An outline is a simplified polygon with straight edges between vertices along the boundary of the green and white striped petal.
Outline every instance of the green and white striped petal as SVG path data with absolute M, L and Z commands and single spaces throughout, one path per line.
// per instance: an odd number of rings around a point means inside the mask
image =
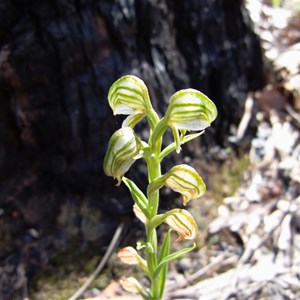
M 198 228 L 196 223 L 193 217 L 187 210 L 181 209 L 174 209 L 165 213 L 164 222 L 168 224 L 171 228 L 177 232 L 179 236 L 176 240 L 176 241 L 180 241 L 184 239 L 195 239 L 198 233 Z
M 173 190 L 182 194 L 183 196 L 183 205 L 185 205 L 192 199 L 198 198 L 202 196 L 206 191 L 206 186 L 201 177 L 196 171 L 195 169 L 186 164 L 182 164 L 174 167 L 169 171 L 165 175 L 165 186 Z
M 171 97 L 167 111 L 165 116 L 168 125 L 172 130 L 177 147 L 176 151 L 179 152 L 180 150 L 180 140 L 179 131 L 183 132 L 184 130 L 193 131 L 199 131 L 203 130 L 209 126 L 216 118 L 217 114 L 217 110 L 215 104 L 205 95 L 199 91 L 194 89 L 185 89 L 177 92 Z
M 196 171 L 195 169 L 186 164 L 182 164 L 172 168 L 166 173 L 149 184 L 147 192 L 148 192 L 148 197 L 150 197 L 152 193 L 164 186 L 172 189 L 173 191 L 181 193 L 183 197 L 183 205 L 185 205 L 192 199 L 198 198 L 202 196 L 206 191 L 206 187 L 200 175 Z
M 208 127 L 215 119 L 217 115 L 217 110 L 215 104 L 205 95 L 199 91 L 194 89 L 185 89 L 177 92 L 171 97 L 166 115 L 168 121 L 168 125 L 180 129 L 199 131 L 204 129 Z
M 132 75 L 126 75 L 117 80 L 110 88 L 108 95 L 108 100 L 109 104 L 113 111 L 114 115 L 122 114 L 123 115 L 129 115 L 123 122 L 122 127 L 133 127 L 141 120 L 146 116 L 147 112 L 151 106 L 147 87 L 143 81 L 137 77 Z
M 123 175 L 128 171 L 131 166 L 139 156 L 141 149 L 141 143 L 135 134 L 132 128 L 128 127 L 123 127 L 118 130 L 114 133 L 110 139 L 104 160 L 104 166 L 103 164 L 105 174 L 114 178 L 118 181 L 117 185 L 120 185 Z

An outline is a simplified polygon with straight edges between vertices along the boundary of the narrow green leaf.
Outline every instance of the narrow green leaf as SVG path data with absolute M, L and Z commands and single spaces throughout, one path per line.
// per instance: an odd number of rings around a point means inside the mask
M 133 199 L 138 206 L 148 219 L 150 217 L 147 209 L 148 205 L 148 200 L 144 194 L 137 186 L 133 181 L 125 177 L 123 177 L 122 180 L 128 188 L 130 192 Z
M 160 263 L 163 259 L 169 255 L 170 249 L 171 233 L 171 229 L 169 229 L 158 255 L 158 263 Z M 168 268 L 168 264 L 165 264 L 161 269 L 160 274 L 159 272 L 160 280 L 160 287 L 159 285 L 160 293 L 160 297 L 162 298 L 164 291 Z
M 153 274 L 153 278 L 154 278 L 159 275 L 160 271 L 165 265 L 174 260 L 179 258 L 179 257 L 183 256 L 189 252 L 195 249 L 196 245 L 194 242 L 193 246 L 189 247 L 190 248 L 185 248 L 170 254 L 163 259 L 158 265 Z
M 170 247 L 170 243 L 171 231 L 173 230 L 169 229 L 162 245 L 158 255 L 158 263 L 162 261 L 162 259 L 168 255 L 169 253 Z

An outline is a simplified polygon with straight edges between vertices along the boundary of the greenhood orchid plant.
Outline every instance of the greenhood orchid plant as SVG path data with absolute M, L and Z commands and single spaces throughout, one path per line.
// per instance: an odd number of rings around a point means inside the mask
M 120 283 L 126 291 L 138 293 L 146 300 L 160 300 L 163 296 L 169 261 L 170 262 L 184 255 L 195 248 L 195 243 L 190 247 L 173 252 L 171 250 L 171 231 L 176 231 L 178 235 L 177 242 L 186 239 L 194 240 L 198 232 L 196 221 L 186 209 L 173 209 L 161 214 L 158 213 L 159 203 L 159 190 L 165 186 L 182 195 L 184 207 L 191 200 L 202 196 L 206 192 L 206 187 L 202 179 L 195 169 L 185 164 L 175 166 L 164 174 L 161 173 L 161 164 L 164 158 L 174 151 L 180 152 L 181 145 L 200 136 L 204 131 L 215 119 L 217 115 L 217 109 L 213 102 L 202 93 L 194 89 L 185 89 L 177 92 L 171 97 L 165 116 L 160 119 L 151 104 L 147 87 L 142 80 L 132 75 L 120 77 L 111 87 L 108 94 L 109 104 L 113 111 L 114 115 L 120 114 L 127 115 L 120 129 L 115 132 L 110 139 L 104 161 L 104 172 L 117 180 L 117 185 L 124 183 L 128 188 L 134 201 L 133 210 L 138 219 L 144 224 L 146 232 L 146 241 L 137 245 L 136 250 L 132 247 L 125 247 L 118 252 L 118 257 L 126 264 L 140 266 L 150 280 L 150 285 L 148 289 L 144 287 L 133 277 L 123 278 Z M 132 180 L 124 176 L 137 159 L 145 159 L 148 170 L 148 186 L 145 194 Z M 134 128 L 143 118 L 147 119 L 150 129 L 148 142 L 143 141 L 136 135 Z M 158 244 L 157 227 L 165 222 L 170 228 L 160 246 Z M 163 137 L 168 127 L 172 130 L 174 142 L 163 148 Z M 194 130 L 195 133 L 187 133 Z

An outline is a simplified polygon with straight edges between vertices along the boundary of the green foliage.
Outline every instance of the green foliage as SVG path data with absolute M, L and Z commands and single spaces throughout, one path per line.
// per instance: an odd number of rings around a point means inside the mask
M 216 105 L 204 94 L 194 89 L 187 89 L 176 92 L 171 98 L 165 115 L 160 119 L 152 106 L 147 88 L 142 80 L 130 75 L 119 78 L 111 87 L 108 94 L 108 102 L 113 111 L 114 115 L 122 114 L 127 116 L 120 129 L 115 132 L 110 139 L 104 161 L 104 170 L 107 175 L 117 179 L 117 185 L 124 183 L 128 188 L 135 203 L 132 209 L 139 220 L 145 224 L 146 241 L 139 244 L 136 249 L 127 246 L 119 251 L 118 256 L 124 263 L 139 265 L 150 279 L 151 285 L 149 290 L 142 286 L 139 281 L 132 277 L 120 279 L 121 284 L 127 291 L 139 293 L 146 300 L 162 300 L 169 262 L 178 258 L 193 250 L 195 245 L 171 253 L 171 229 L 178 234 L 177 242 L 186 239 L 195 239 L 198 233 L 197 225 L 192 215 L 185 209 L 173 209 L 162 214 L 158 214 L 159 200 L 159 189 L 165 186 L 181 194 L 183 198 L 183 205 L 187 204 L 190 200 L 198 198 L 205 193 L 206 187 L 202 179 L 195 169 L 185 164 L 172 167 L 166 174 L 161 174 L 161 165 L 163 158 L 176 150 L 177 154 L 181 149 L 181 145 L 200 136 L 203 132 L 215 119 L 217 115 Z M 124 176 L 137 159 L 145 159 L 148 170 L 148 185 L 146 196 L 134 182 Z M 149 138 L 147 142 L 141 140 L 134 131 L 135 125 L 145 118 L 149 125 Z M 170 228 L 161 246 L 158 245 L 156 230 L 161 223 L 166 223 Z M 175 142 L 162 149 L 162 141 L 167 128 L 171 128 Z M 197 132 L 192 134 L 187 134 L 188 130 Z
M 272 0 L 272 5 L 275 7 L 279 7 L 281 4 L 282 0 Z
M 300 9 L 300 0 L 285 0 L 287 1 L 279 0 L 272 0 L 272 6 L 275 8 L 282 7 L 290 9 L 295 13 L 299 13 Z

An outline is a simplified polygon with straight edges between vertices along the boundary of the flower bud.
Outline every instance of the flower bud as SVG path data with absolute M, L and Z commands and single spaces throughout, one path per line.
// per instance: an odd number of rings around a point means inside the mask
M 129 278 L 124 278 L 120 280 L 120 283 L 123 289 L 129 292 L 136 293 L 142 293 L 143 289 L 139 282 L 133 277 L 127 277 Z
M 131 265 L 139 265 L 145 270 L 147 270 L 147 264 L 145 260 L 141 257 L 133 247 L 128 246 L 128 247 L 123 248 L 119 251 L 117 255 L 118 257 L 123 263 Z
M 177 147 L 177 152 L 181 151 L 180 150 L 180 142 L 179 131 L 184 134 L 186 130 L 199 131 L 203 130 L 209 126 L 215 119 L 217 115 L 217 110 L 215 104 L 205 95 L 199 91 L 194 89 L 185 89 L 177 92 L 171 97 L 168 108 L 166 114 L 167 123 L 172 129 L 174 137 Z
M 131 75 L 126 75 L 117 80 L 110 88 L 108 95 L 108 100 L 109 104 L 113 111 L 114 115 L 122 114 L 123 115 L 129 115 L 123 122 L 122 127 L 133 127 L 141 120 L 146 116 L 148 108 L 151 107 L 148 90 L 145 84 L 142 80 L 135 76 Z
M 205 184 L 200 176 L 195 169 L 185 164 L 181 164 L 170 169 L 167 173 L 160 177 L 155 180 L 149 185 L 148 190 L 149 195 L 151 194 L 163 186 L 165 186 L 172 189 L 173 191 L 181 193 L 183 196 L 183 205 L 185 205 L 192 199 L 200 197 L 205 193 L 206 189 Z
M 198 232 L 198 228 L 196 223 L 194 219 L 190 213 L 186 210 L 182 209 L 174 209 L 165 213 L 164 222 L 166 223 L 173 229 L 177 232 L 179 236 L 176 240 L 176 241 L 180 241 L 184 239 L 193 239 L 197 236 Z
M 144 224 L 146 224 L 147 220 L 147 219 L 145 215 L 141 210 L 137 204 L 134 204 L 133 207 L 133 211 L 136 217 Z
M 111 176 L 119 181 L 116 185 L 120 185 L 123 175 L 128 171 L 131 166 L 139 156 L 141 148 L 141 143 L 135 134 L 133 130 L 129 127 L 123 127 L 116 131 L 112 136 L 109 142 L 106 154 L 104 160 L 104 171 L 107 176 Z

